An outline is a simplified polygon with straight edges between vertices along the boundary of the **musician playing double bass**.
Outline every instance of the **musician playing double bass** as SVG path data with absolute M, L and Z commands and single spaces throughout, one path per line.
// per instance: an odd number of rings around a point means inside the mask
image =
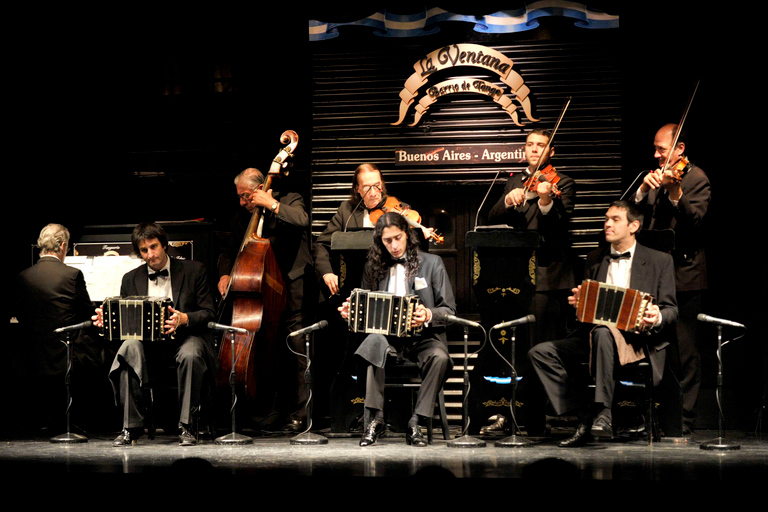
M 278 409 L 288 417 L 284 430 L 290 433 L 300 432 L 306 423 L 306 406 L 308 393 L 305 381 L 306 359 L 291 353 L 282 341 L 289 333 L 305 327 L 312 318 L 312 307 L 316 300 L 316 286 L 312 286 L 314 279 L 305 279 L 305 276 L 312 276 L 312 259 L 309 248 L 309 218 L 302 196 L 296 192 L 281 192 L 281 180 L 270 190 L 263 190 L 264 176 L 257 168 L 247 168 L 235 177 L 234 181 L 240 204 L 243 208 L 232 220 L 230 237 L 218 260 L 219 283 L 218 288 L 220 295 L 226 293 L 231 271 L 252 215 L 258 207 L 264 210 L 264 225 L 262 237 L 269 240 L 287 289 L 286 307 L 280 320 L 281 330 L 279 347 L 281 384 L 278 388 Z M 292 349 L 301 354 L 305 351 L 302 336 L 290 337 Z
M 643 347 L 648 350 L 655 386 L 660 382 L 664 366 L 665 354 L 678 314 L 674 282 L 674 266 L 670 255 L 644 247 L 636 242 L 636 235 L 643 222 L 642 214 L 631 201 L 615 201 L 605 214 L 604 235 L 609 245 L 588 254 L 585 270 L 585 278 L 651 294 L 655 299 L 645 312 L 641 323 L 650 330 L 638 334 L 621 331 L 612 326 L 583 324 L 565 339 L 541 343 L 528 351 L 528 357 L 555 413 L 559 415 L 574 413 L 579 417 L 579 423 L 573 436 L 559 443 L 560 447 L 574 447 L 586 445 L 595 437 L 613 437 L 612 407 L 615 384 L 614 370 L 617 366 L 631 363 L 644 358 Z M 582 365 L 588 361 L 595 380 L 594 399 L 588 396 L 589 392 Z M 581 290 L 580 286 L 573 288 L 569 303 L 575 306 Z
M 445 327 L 445 314 L 454 315 L 456 308 L 453 291 L 442 260 L 439 256 L 419 251 L 417 233 L 400 213 L 388 212 L 381 216 L 376 223 L 372 245 L 369 251 L 361 288 L 389 292 L 399 296 L 417 294 L 423 303 L 416 307 L 412 325 L 422 328 L 421 332 L 411 337 L 397 337 L 374 334 L 367 335 L 355 353 L 366 364 L 365 429 L 359 446 L 369 446 L 385 433 L 384 408 L 384 368 L 388 354 L 401 350 L 403 356 L 418 363 L 422 381 L 412 416 L 406 429 L 406 444 L 419 447 L 428 445 L 420 429 L 433 414 L 435 399 L 453 365 L 448 351 Z M 349 316 L 349 301 L 338 308 L 344 319 Z
M 644 213 L 646 229 L 672 229 L 675 233 L 675 246 L 672 253 L 675 265 L 675 280 L 680 316 L 677 325 L 678 349 L 680 357 L 680 382 L 683 392 L 683 413 L 684 435 L 693 431 L 696 416 L 695 409 L 701 381 L 701 357 L 696 343 L 699 324 L 696 317 L 702 311 L 702 299 L 707 286 L 707 272 L 704 246 L 705 234 L 704 222 L 711 196 L 709 179 L 702 169 L 687 160 L 685 155 L 686 145 L 685 132 L 680 132 L 675 145 L 674 140 L 679 125 L 667 124 L 658 130 L 654 139 L 654 156 L 658 161 L 660 170 L 648 172 L 633 198 Z

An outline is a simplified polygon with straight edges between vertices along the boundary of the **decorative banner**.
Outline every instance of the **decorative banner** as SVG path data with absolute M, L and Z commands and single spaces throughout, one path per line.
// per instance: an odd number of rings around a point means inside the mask
M 490 48 L 474 44 L 453 44 L 431 52 L 413 65 L 415 72 L 407 79 L 403 89 L 399 95 L 401 99 L 398 121 L 391 125 L 398 125 L 403 122 L 411 105 L 419 94 L 419 90 L 427 83 L 429 77 L 436 72 L 456 67 L 465 66 L 481 68 L 498 75 L 503 83 L 509 86 L 516 99 L 520 104 L 528 119 L 533 122 L 539 121 L 532 117 L 532 105 L 528 96 L 530 92 L 523 79 L 513 68 L 513 61 L 500 52 Z M 483 94 L 489 96 L 507 112 L 518 126 L 522 126 L 511 98 L 503 94 L 504 90 L 487 81 L 474 78 L 458 78 L 442 82 L 428 89 L 415 107 L 415 121 L 408 126 L 415 126 L 432 103 L 445 94 L 466 93 Z
M 309 41 L 321 41 L 339 37 L 339 27 L 348 25 L 371 28 L 374 35 L 381 37 L 418 37 L 434 34 L 440 31 L 440 22 L 467 23 L 474 25 L 474 31 L 484 33 L 515 33 L 534 29 L 539 26 L 538 19 L 553 16 L 569 18 L 573 20 L 576 27 L 587 29 L 614 29 L 619 27 L 619 16 L 589 6 L 587 2 L 577 2 L 569 0 L 531 0 L 519 9 L 509 9 L 482 16 L 453 13 L 437 7 L 422 8 L 417 12 L 406 14 L 391 13 L 384 10 L 376 11 L 365 18 L 349 22 L 335 23 L 318 20 L 309 20 Z

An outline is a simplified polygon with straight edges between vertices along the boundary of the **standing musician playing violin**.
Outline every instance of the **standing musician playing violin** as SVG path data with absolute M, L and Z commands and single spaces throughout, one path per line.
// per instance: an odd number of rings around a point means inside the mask
M 312 259 L 309 248 L 309 218 L 302 196 L 296 192 L 281 193 L 278 189 L 263 190 L 264 176 L 257 168 L 246 168 L 234 180 L 241 209 L 232 221 L 230 237 L 218 260 L 218 272 L 220 277 L 218 288 L 220 295 L 226 293 L 231 271 L 253 212 L 258 208 L 264 208 L 264 225 L 262 237 L 269 239 L 287 289 L 286 307 L 281 318 L 281 341 L 289 333 L 307 326 L 313 318 L 313 308 L 317 291 L 313 279 L 304 279 L 312 274 Z M 289 418 L 284 430 L 290 433 L 300 432 L 306 421 L 307 386 L 305 382 L 306 359 L 290 353 L 286 346 L 280 342 L 280 376 L 286 379 L 278 388 L 278 406 Z M 290 337 L 293 350 L 302 354 L 305 350 L 302 336 Z
M 548 130 L 536 129 L 529 133 L 526 140 L 525 151 L 528 168 L 521 173 L 513 173 L 507 181 L 503 195 L 489 212 L 489 223 L 503 223 L 518 229 L 536 230 L 541 235 L 541 245 L 537 251 L 536 292 L 530 308 L 537 320 L 531 332 L 531 346 L 543 341 L 562 338 L 566 333 L 566 318 L 571 312 L 567 306 L 567 296 L 575 284 L 568 239 L 568 225 L 574 209 L 575 195 L 575 183 L 573 179 L 557 171 L 551 166 L 550 159 L 556 152 L 549 143 L 552 135 Z M 542 171 L 540 179 L 531 180 L 531 176 L 537 169 Z
M 659 161 L 659 169 L 648 172 L 633 199 L 643 211 L 645 222 L 644 228 L 652 230 L 671 229 L 675 231 L 675 246 L 672 252 L 675 268 L 675 282 L 680 313 L 677 325 L 678 348 L 680 357 L 680 382 L 683 392 L 683 411 L 684 433 L 690 433 L 693 429 L 695 418 L 695 406 L 700 387 L 701 373 L 701 358 L 696 345 L 698 322 L 696 317 L 702 308 L 702 298 L 707 286 L 706 258 L 704 248 L 704 220 L 711 196 L 709 179 L 704 172 L 685 157 L 686 144 L 684 132 L 678 133 L 677 142 L 673 147 L 678 124 L 667 124 L 660 128 L 654 138 L 654 157 Z

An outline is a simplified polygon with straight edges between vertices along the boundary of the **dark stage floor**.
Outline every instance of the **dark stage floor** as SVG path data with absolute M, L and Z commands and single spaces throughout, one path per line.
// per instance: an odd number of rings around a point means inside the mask
M 494 445 L 496 438 L 482 438 L 488 445 L 478 448 L 451 448 L 439 435 L 432 446 L 421 448 L 408 447 L 401 436 L 392 435 L 369 447 L 360 448 L 356 437 L 329 437 L 325 445 L 294 445 L 290 436 L 251 433 L 253 444 L 242 446 L 222 446 L 205 439 L 196 447 L 179 447 L 176 437 L 159 432 L 154 440 L 141 439 L 138 445 L 121 448 L 112 448 L 113 433 L 90 436 L 88 442 L 79 444 L 54 444 L 46 437 L 4 440 L 0 449 L 0 467 L 5 477 L 23 482 L 32 477 L 74 483 L 83 479 L 91 482 L 114 475 L 130 474 L 151 479 L 190 474 L 224 480 L 269 482 L 312 477 L 312 482 L 331 482 L 341 485 L 350 480 L 366 481 L 365 477 L 392 478 L 430 476 L 462 483 L 471 482 L 485 484 L 506 479 L 535 484 L 544 480 L 590 483 L 605 482 L 621 485 L 642 482 L 693 485 L 704 489 L 722 484 L 737 485 L 758 481 L 768 482 L 768 440 L 745 432 L 726 432 L 724 440 L 740 445 L 739 450 L 711 451 L 701 449 L 701 443 L 717 438 L 716 431 L 698 431 L 690 438 L 661 439 L 649 447 L 644 440 L 617 439 L 597 442 L 587 447 L 566 449 L 557 447 L 557 440 L 571 433 L 566 427 L 553 433 L 553 437 L 525 448 L 501 448 Z

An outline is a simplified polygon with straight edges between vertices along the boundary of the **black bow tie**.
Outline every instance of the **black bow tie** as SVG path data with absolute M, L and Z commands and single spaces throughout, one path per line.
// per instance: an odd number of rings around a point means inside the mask
M 401 264 L 405 265 L 406 263 L 406 258 L 401 258 L 399 259 L 392 259 L 392 265 Z
M 166 277 L 170 274 L 169 273 L 167 269 L 164 269 L 158 272 L 150 273 L 149 272 L 148 276 L 151 281 L 155 281 L 159 277 Z
M 610 256 L 611 259 L 619 259 L 630 258 L 632 254 L 628 251 L 620 254 L 616 253 L 611 253 Z

